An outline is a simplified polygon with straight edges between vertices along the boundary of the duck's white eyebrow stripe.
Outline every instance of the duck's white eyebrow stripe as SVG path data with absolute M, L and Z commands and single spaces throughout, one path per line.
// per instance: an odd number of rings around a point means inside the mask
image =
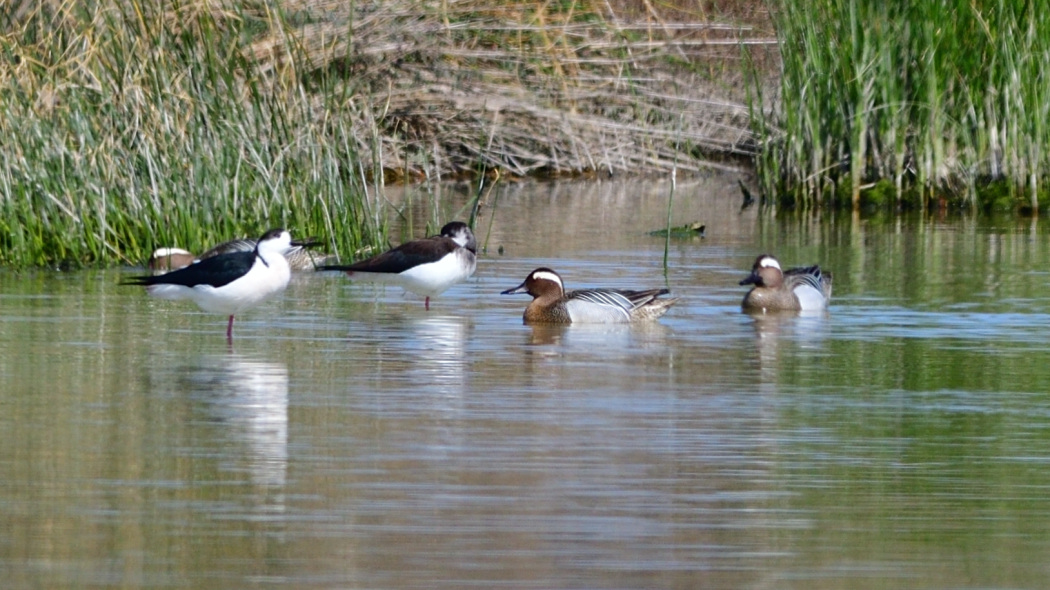
M 190 255 L 191 253 L 186 250 L 179 248 L 169 247 L 171 248 L 160 248 L 154 251 L 153 255 L 156 257 L 161 257 L 175 255 L 177 254 L 182 255 Z
M 536 280 L 549 280 L 555 282 L 560 286 L 563 286 L 561 280 L 559 276 L 554 273 L 543 271 L 533 273 L 533 278 Z
M 770 257 L 764 257 L 760 263 L 760 267 L 770 267 L 777 268 L 779 271 L 781 268 L 778 262 L 774 258 Z

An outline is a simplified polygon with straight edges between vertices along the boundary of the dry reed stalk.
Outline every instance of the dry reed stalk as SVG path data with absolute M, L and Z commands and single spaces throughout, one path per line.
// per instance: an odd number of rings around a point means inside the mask
M 263 73 L 295 68 L 300 78 L 333 74 L 345 77 L 343 88 L 358 113 L 374 113 L 375 120 L 362 122 L 362 132 L 373 123 L 381 136 L 382 162 L 401 176 L 422 177 L 430 166 L 442 176 L 475 173 L 480 168 L 497 168 L 511 175 L 662 172 L 670 169 L 677 154 L 679 170 L 698 170 L 711 165 L 701 154 L 751 155 L 754 142 L 747 116 L 740 60 L 740 43 L 774 45 L 768 37 L 752 36 L 750 28 L 714 22 L 669 22 L 651 5 L 646 5 L 642 21 L 637 15 L 621 16 L 610 7 L 597 10 L 582 3 L 559 14 L 546 5 L 521 3 L 508 6 L 477 1 L 447 3 L 401 1 L 366 5 L 300 1 L 284 3 L 285 16 L 310 23 L 273 32 L 254 41 L 251 51 Z M 340 106 L 316 101 L 317 117 L 340 116 Z M 373 134 L 361 133 L 359 151 L 366 152 Z M 687 153 L 674 148 L 676 139 Z
M 401 177 L 462 175 L 494 168 L 513 175 L 664 172 L 673 168 L 696 171 L 710 166 L 709 154 L 751 156 L 756 142 L 748 122 L 741 44 L 777 49 L 766 33 L 696 14 L 691 4 L 642 2 L 504 3 L 483 0 L 443 1 L 338 2 L 333 0 L 288 0 L 272 3 L 223 0 L 109 0 L 110 14 L 129 16 L 151 11 L 175 30 L 193 30 L 189 24 L 202 17 L 213 23 L 253 22 L 242 53 L 250 59 L 252 71 L 238 73 L 280 100 L 305 100 L 314 121 L 349 120 L 355 132 L 355 153 L 367 154 L 379 148 L 372 160 Z M 0 24 L 12 31 L 29 13 L 46 11 L 67 19 L 75 12 L 61 0 L 14 0 L 0 11 Z M 61 80 L 37 85 L 43 110 L 60 92 Z M 134 82 L 125 89 L 121 100 L 134 100 Z M 104 39 L 90 39 L 83 45 L 98 48 Z M 20 76 L 7 70 L 0 77 Z

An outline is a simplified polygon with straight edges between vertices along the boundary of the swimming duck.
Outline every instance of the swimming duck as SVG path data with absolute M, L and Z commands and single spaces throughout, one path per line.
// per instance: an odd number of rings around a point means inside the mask
M 751 275 L 740 281 L 740 285 L 755 285 L 743 298 L 742 306 L 745 311 L 809 311 L 827 309 L 832 289 L 832 277 L 830 273 L 823 273 L 818 266 L 794 268 L 783 271 L 776 258 L 766 253 L 757 257 L 752 268 Z
M 528 293 L 534 298 L 525 311 L 523 317 L 525 323 L 624 323 L 653 320 L 662 316 L 678 299 L 657 299 L 662 295 L 670 294 L 668 289 L 628 290 L 600 288 L 577 290 L 566 292 L 560 275 L 549 268 L 539 268 L 532 271 L 521 285 L 504 291 L 500 294 Z

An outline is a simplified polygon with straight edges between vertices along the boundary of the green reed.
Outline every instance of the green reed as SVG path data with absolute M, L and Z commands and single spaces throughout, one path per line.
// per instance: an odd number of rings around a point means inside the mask
M 1025 0 L 947 0 L 936 2 L 881 2 L 874 0 L 819 0 L 812 2 L 770 1 L 782 57 L 782 75 L 778 97 L 752 93 L 753 128 L 763 139 L 757 159 L 766 193 L 782 195 L 781 201 L 806 206 L 831 202 L 856 207 L 884 199 L 899 206 L 926 207 L 934 198 L 973 207 L 1038 209 L 1045 191 L 1050 160 L 1050 128 L 1046 124 L 1050 109 L 1050 13 Z
M 290 62 L 263 73 L 253 57 L 252 29 L 283 26 L 278 14 L 263 22 L 257 14 L 193 11 L 196 6 L 133 1 L 119 3 L 40 3 L 33 13 L 17 23 L 0 21 L 0 135 L 0 265 L 75 266 L 142 261 L 156 245 L 175 245 L 199 250 L 231 237 L 258 236 L 270 227 L 289 227 L 296 236 L 321 236 L 332 250 L 348 254 L 364 243 L 378 243 L 386 223 L 366 179 L 381 177 L 358 151 L 360 131 L 342 113 L 351 82 L 340 78 L 303 79 L 296 68 L 297 47 L 289 47 Z

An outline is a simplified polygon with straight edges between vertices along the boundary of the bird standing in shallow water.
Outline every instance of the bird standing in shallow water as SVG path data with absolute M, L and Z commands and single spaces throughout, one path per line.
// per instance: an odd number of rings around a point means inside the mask
M 262 236 L 252 251 L 237 251 L 213 256 L 167 274 L 131 277 L 120 284 L 146 286 L 148 294 L 158 298 L 172 300 L 189 299 L 205 312 L 228 314 L 227 339 L 232 341 L 232 331 L 235 314 L 242 312 L 283 291 L 290 281 L 290 267 L 283 254 L 288 248 L 300 244 L 292 241 L 289 231 L 274 228 Z
M 624 323 L 653 320 L 662 316 L 678 299 L 657 299 L 662 295 L 669 294 L 669 289 L 630 290 L 599 288 L 565 292 L 562 279 L 556 272 L 548 268 L 538 268 L 530 273 L 524 282 L 517 287 L 504 291 L 500 294 L 514 294 L 526 292 L 534 298 L 525 311 L 523 317 L 525 323 Z
M 346 272 L 348 276 L 377 282 L 395 284 L 411 292 L 425 297 L 425 309 L 429 310 L 429 298 L 438 296 L 452 286 L 472 276 L 476 269 L 477 242 L 469 226 L 462 222 L 454 221 L 445 225 L 439 235 L 411 241 L 371 258 L 348 265 L 321 265 L 317 270 Z

